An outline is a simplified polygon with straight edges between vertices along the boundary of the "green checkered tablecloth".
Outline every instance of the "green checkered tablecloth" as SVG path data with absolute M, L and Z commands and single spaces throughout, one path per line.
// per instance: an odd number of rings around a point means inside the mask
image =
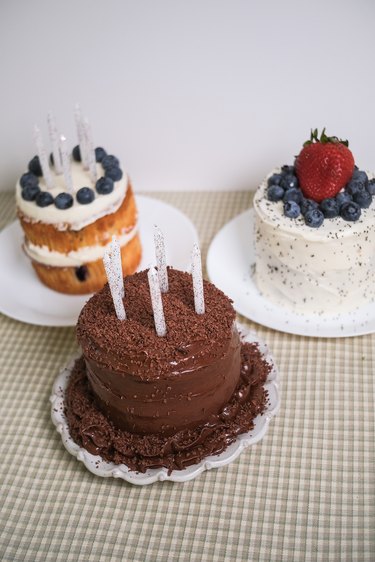
M 282 387 L 282 405 L 265 438 L 226 467 L 206 472 L 195 480 L 181 484 L 165 482 L 139 488 L 118 480 L 95 477 L 66 451 L 50 419 L 49 397 L 56 374 L 76 349 L 73 328 L 47 328 L 28 325 L 0 315 L 0 559 L 37 561 L 108 560 L 141 561 L 304 561 L 375 561 L 375 454 L 374 409 L 375 383 L 373 354 L 375 335 L 338 339 L 305 338 L 281 333 L 252 323 L 241 317 L 269 346 L 280 370 Z M 230 219 L 249 206 L 251 197 L 247 192 L 201 193 L 156 193 L 151 196 L 165 200 L 185 212 L 197 226 L 204 257 L 215 233 Z M 4 226 L 15 217 L 12 194 L 0 194 L 0 227 Z

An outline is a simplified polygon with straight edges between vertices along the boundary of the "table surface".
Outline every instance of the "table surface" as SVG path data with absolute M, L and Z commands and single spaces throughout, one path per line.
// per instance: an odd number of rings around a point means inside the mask
M 374 373 L 373 354 L 375 335 L 335 339 L 299 337 L 272 330 L 239 318 L 266 341 L 278 365 L 281 377 L 281 408 L 264 439 L 226 467 L 205 472 L 195 480 L 181 484 L 166 482 L 140 488 L 118 480 L 95 477 L 66 451 L 50 419 L 49 395 L 58 370 L 76 350 L 74 329 L 38 327 L 15 321 L 0 314 L 0 460 L 0 558 L 4 560 L 56 561 L 85 560 L 168 561 L 180 560 L 323 561 L 375 561 L 375 504 Z M 251 204 L 250 192 L 200 193 L 152 193 L 155 198 L 169 202 L 187 214 L 197 226 L 204 258 L 214 235 L 224 224 Z M 16 217 L 12 194 L 4 193 L 0 195 L 0 228 Z

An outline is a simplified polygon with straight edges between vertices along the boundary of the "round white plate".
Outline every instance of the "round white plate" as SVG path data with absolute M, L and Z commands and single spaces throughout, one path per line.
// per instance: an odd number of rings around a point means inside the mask
M 207 259 L 207 269 L 210 280 L 232 299 L 235 310 L 247 318 L 265 326 L 281 331 L 304 336 L 325 337 L 339 337 L 356 336 L 375 332 L 375 302 L 349 313 L 320 316 L 312 314 L 306 315 L 294 313 L 285 308 L 274 303 L 261 295 L 254 282 L 252 275 L 255 263 L 254 238 L 253 234 L 254 218 L 254 211 L 249 209 L 236 217 L 224 226 L 214 238 L 209 249 Z
M 48 288 L 39 281 L 33 269 L 29 260 L 22 250 L 23 234 L 19 221 L 15 221 L 6 227 L 0 234 L 0 251 L 2 263 L 0 277 L 0 311 L 11 318 L 32 324 L 48 326 L 74 326 L 82 308 L 91 295 L 78 296 L 74 295 L 64 295 Z M 194 243 L 198 241 L 198 236 L 194 225 L 182 212 L 168 204 L 158 200 L 143 196 L 136 196 L 139 213 L 139 226 L 143 252 L 139 270 L 149 267 L 155 260 L 153 237 L 153 228 L 156 223 L 163 232 L 166 242 L 168 264 L 178 269 L 185 270 L 189 267 L 191 252 Z
M 51 411 L 51 418 L 62 438 L 63 443 L 68 452 L 82 462 L 89 471 L 98 476 L 119 478 L 132 484 L 141 485 L 151 484 L 158 481 L 164 481 L 183 482 L 194 479 L 204 471 L 227 465 L 233 461 L 248 447 L 260 441 L 266 433 L 270 421 L 276 414 L 280 405 L 278 382 L 278 371 L 266 345 L 258 340 L 257 335 L 243 326 L 238 325 L 243 341 L 252 342 L 257 342 L 264 357 L 272 368 L 268 376 L 265 387 L 268 392 L 268 404 L 266 410 L 263 414 L 256 417 L 254 421 L 255 425 L 253 431 L 240 435 L 222 454 L 209 456 L 199 463 L 182 470 L 175 470 L 168 474 L 167 468 L 149 469 L 144 473 L 132 471 L 125 465 L 117 465 L 111 462 L 104 461 L 100 456 L 93 455 L 79 445 L 71 438 L 66 418 L 64 414 L 64 395 L 73 366 L 78 356 L 73 357 L 60 373 L 54 383 L 50 400 L 52 404 Z

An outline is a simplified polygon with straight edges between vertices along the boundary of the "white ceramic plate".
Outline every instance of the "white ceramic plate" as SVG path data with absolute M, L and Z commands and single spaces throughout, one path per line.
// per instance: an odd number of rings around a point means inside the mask
M 375 303 L 369 304 L 350 313 L 320 316 L 312 314 L 308 315 L 300 315 L 275 304 L 260 294 L 254 282 L 252 275 L 255 259 L 253 230 L 254 218 L 254 211 L 249 209 L 236 217 L 222 228 L 212 241 L 207 255 L 207 269 L 210 280 L 232 299 L 234 307 L 238 313 L 262 325 L 281 331 L 304 336 L 325 337 L 339 337 L 356 336 L 375 332 Z
M 64 395 L 74 363 L 78 356 L 71 359 L 67 365 L 60 373 L 54 383 L 50 400 L 52 404 L 51 411 L 51 418 L 61 436 L 65 449 L 84 464 L 87 469 L 97 476 L 118 478 L 137 485 L 145 485 L 160 481 L 184 482 L 195 478 L 204 471 L 227 465 L 233 461 L 248 447 L 260 441 L 266 433 L 271 419 L 276 415 L 280 404 L 278 382 L 278 371 L 266 345 L 258 340 L 257 336 L 243 326 L 239 325 L 243 341 L 252 342 L 257 342 L 265 359 L 272 367 L 264 387 L 267 389 L 269 402 L 265 412 L 255 418 L 255 426 L 252 431 L 241 435 L 221 454 L 209 456 L 199 463 L 182 470 L 175 470 L 168 474 L 167 468 L 149 469 L 144 473 L 132 471 L 125 465 L 118 465 L 105 461 L 99 456 L 93 455 L 83 448 L 76 444 L 70 435 L 68 425 L 64 413 Z
M 50 326 L 75 326 L 80 311 L 90 295 L 79 296 L 63 295 L 44 286 L 38 279 L 29 260 L 22 250 L 23 232 L 17 220 L 5 228 L 0 234 L 1 271 L 0 276 L 0 312 L 15 319 L 32 324 Z M 143 251 L 142 260 L 139 269 L 144 269 L 155 262 L 153 238 L 153 225 L 157 224 L 164 233 L 166 243 L 168 264 L 178 269 L 185 270 L 189 267 L 191 252 L 194 243 L 198 241 L 197 233 L 193 224 L 182 212 L 168 204 L 158 200 L 143 196 L 136 196 L 139 213 L 139 227 Z

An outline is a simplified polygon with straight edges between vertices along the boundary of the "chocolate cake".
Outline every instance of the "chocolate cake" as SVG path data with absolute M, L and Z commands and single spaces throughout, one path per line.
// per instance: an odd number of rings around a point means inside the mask
M 76 362 L 66 393 L 65 412 L 72 438 L 81 446 L 109 461 L 126 464 L 130 469 L 143 472 L 150 468 L 165 466 L 171 471 L 197 463 L 208 455 L 220 453 L 240 434 L 252 430 L 254 418 L 265 410 L 267 395 L 264 387 L 270 368 L 255 344 L 242 343 L 235 322 L 235 312 L 229 299 L 212 284 L 204 281 L 205 314 L 195 314 L 191 275 L 168 268 L 169 290 L 162 297 L 167 330 L 166 337 L 158 337 L 155 331 L 153 314 L 146 270 L 125 278 L 125 292 L 124 301 L 127 317 L 123 322 L 117 319 L 108 285 L 90 299 L 81 312 L 77 327 L 77 337 L 84 355 Z

